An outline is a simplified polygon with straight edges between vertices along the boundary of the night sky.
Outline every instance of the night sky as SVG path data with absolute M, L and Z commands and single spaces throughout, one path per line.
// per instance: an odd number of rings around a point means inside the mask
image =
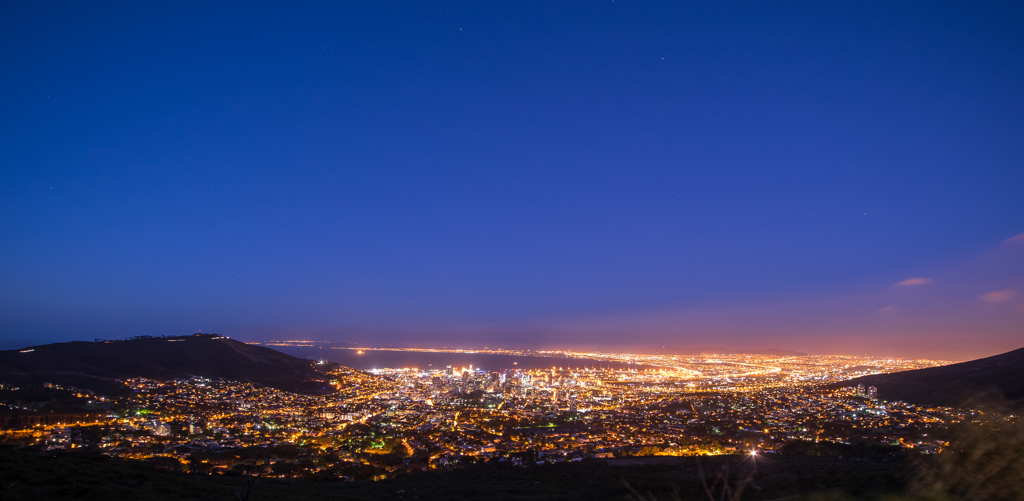
M 242 340 L 323 339 L 378 345 L 576 347 L 716 346 L 965 359 L 1024 347 L 1024 2 L 616 2 L 411 2 L 243 3 L 6 1 L 0 6 L 0 345 L 6 348 L 64 340 L 217 332 Z

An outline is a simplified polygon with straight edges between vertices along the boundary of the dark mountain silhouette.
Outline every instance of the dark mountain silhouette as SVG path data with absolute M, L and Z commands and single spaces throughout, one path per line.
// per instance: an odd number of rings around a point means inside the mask
M 194 376 L 240 380 L 296 391 L 324 390 L 325 385 L 316 380 L 316 366 L 314 362 L 297 358 L 265 347 L 248 345 L 222 336 L 204 334 L 188 336 L 155 338 L 145 337 L 119 341 L 77 342 L 57 343 L 0 352 L 0 381 L 16 383 L 35 383 L 48 382 L 107 392 L 121 386 L 113 380 L 134 377 L 160 379 Z
M 956 407 L 1006 405 L 1015 408 L 1024 408 L 1024 347 L 1010 352 L 986 358 L 939 367 L 859 377 L 834 386 L 847 387 L 862 384 L 866 387 L 874 385 L 877 389 L 879 398 L 885 400 L 899 400 L 921 405 L 950 406 Z

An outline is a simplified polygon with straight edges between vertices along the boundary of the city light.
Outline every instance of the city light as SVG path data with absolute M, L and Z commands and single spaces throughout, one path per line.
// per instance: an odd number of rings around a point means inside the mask
M 575 359 L 579 366 L 559 362 L 546 369 L 486 369 L 474 364 L 459 368 L 379 368 L 366 372 L 317 361 L 323 392 L 299 393 L 244 382 L 193 377 L 163 381 L 139 378 L 124 380 L 132 395 L 108 401 L 131 411 L 80 424 L 56 423 L 43 427 L 38 439 L 49 448 L 77 447 L 73 430 L 94 425 L 104 429 L 99 445 L 109 454 L 133 458 L 168 456 L 183 462 L 198 451 L 277 447 L 300 444 L 338 464 L 380 465 L 397 451 L 409 459 L 404 469 L 450 467 L 460 458 L 495 459 L 521 463 L 527 451 L 534 451 L 531 461 L 543 463 L 639 455 L 684 456 L 739 454 L 753 458 L 780 450 L 791 443 L 871 443 L 930 453 L 940 451 L 945 443 L 928 438 L 931 429 L 983 417 L 964 410 L 922 407 L 877 399 L 876 389 L 835 384 L 857 376 L 937 366 L 946 362 L 846 356 L 664 355 L 562 351 L 473 350 L 478 353 Z M 98 396 L 67 388 L 80 398 L 100 400 Z M 275 475 L 268 462 L 264 475 Z

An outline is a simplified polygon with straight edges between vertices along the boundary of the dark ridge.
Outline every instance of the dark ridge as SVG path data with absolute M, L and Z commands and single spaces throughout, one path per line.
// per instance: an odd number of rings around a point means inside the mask
M 126 340 L 89 342 L 81 341 L 35 346 L 14 350 L 0 351 L 0 381 L 23 384 L 48 382 L 105 392 L 121 387 L 114 380 L 135 377 L 158 379 L 194 376 L 240 380 L 295 391 L 314 392 L 327 390 L 316 378 L 316 366 L 314 362 L 297 358 L 265 347 L 248 345 L 219 335 L 198 334 L 189 336 L 155 338 L 145 337 Z
M 1024 408 L 1024 347 L 1007 353 L 976 360 L 939 367 L 860 377 L 833 386 L 838 387 L 848 387 L 862 384 L 866 387 L 873 386 L 877 388 L 878 398 L 885 400 L 901 400 L 912 404 L 957 407 L 996 407 Z
M 332 467 L 301 479 L 259 478 L 252 486 L 252 499 L 373 501 L 388 500 L 450 501 L 455 500 L 616 501 L 635 499 L 625 485 L 649 495 L 642 499 L 707 499 L 699 479 L 701 470 L 713 475 L 729 466 L 731 472 L 742 472 L 751 463 L 741 456 L 714 456 L 702 458 L 652 457 L 620 460 L 588 460 L 516 469 L 499 462 L 465 464 L 459 468 L 390 475 L 386 480 L 374 481 L 372 477 L 387 472 L 381 467 L 351 463 Z M 239 499 L 247 480 L 234 468 L 223 475 L 184 473 L 185 466 L 168 457 L 157 457 L 147 460 L 127 460 L 86 450 L 59 451 L 46 453 L 0 448 L 0 483 L 4 500 L 209 500 Z M 911 458 L 858 454 L 852 446 L 837 451 L 844 456 L 780 454 L 757 464 L 755 494 L 742 499 L 807 499 L 802 494 L 812 499 L 874 499 L 902 494 L 911 479 L 913 464 Z M 297 464 L 312 457 L 303 449 L 293 447 L 291 451 L 262 449 L 261 454 L 274 454 L 280 464 Z M 338 474 L 355 479 L 350 482 L 338 482 Z M 226 454 L 217 458 L 228 462 L 233 457 Z

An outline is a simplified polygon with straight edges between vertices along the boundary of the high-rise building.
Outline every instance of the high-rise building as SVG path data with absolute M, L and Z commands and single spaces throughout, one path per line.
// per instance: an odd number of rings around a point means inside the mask
M 867 390 L 867 396 L 872 399 L 877 399 L 877 388 L 874 386 L 870 386 Z
M 865 388 L 863 384 L 858 384 L 857 387 L 857 395 L 861 395 L 861 396 L 865 395 Z
M 162 421 L 157 419 L 145 423 L 144 427 L 151 429 L 154 435 L 163 436 L 168 436 L 172 434 L 171 428 L 168 424 Z

